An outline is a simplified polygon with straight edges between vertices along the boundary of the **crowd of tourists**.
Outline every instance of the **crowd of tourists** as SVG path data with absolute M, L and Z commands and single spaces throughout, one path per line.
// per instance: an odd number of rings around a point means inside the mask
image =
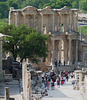
M 51 86 L 51 89 L 54 90 L 55 89 L 55 85 L 57 85 L 59 88 L 61 84 L 62 85 L 66 84 L 66 80 L 68 82 L 69 77 L 73 78 L 74 75 L 71 73 L 66 72 L 64 71 L 59 74 L 54 73 L 54 71 L 51 71 L 48 75 L 48 73 L 43 74 L 45 73 L 42 74 L 42 83 L 44 84 L 45 88 L 49 90 L 49 86 Z

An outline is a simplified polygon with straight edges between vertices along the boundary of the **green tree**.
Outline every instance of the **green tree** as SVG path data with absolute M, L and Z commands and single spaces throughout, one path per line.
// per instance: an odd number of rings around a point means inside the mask
M 7 3 L 5 2 L 0 2 L 0 17 L 3 18 L 7 18 L 8 16 L 8 12 L 9 12 Z
M 55 2 L 50 1 L 53 3 L 47 3 L 42 7 L 50 6 L 51 8 L 55 8 L 59 9 L 65 6 L 69 7 L 70 9 L 72 7 L 71 2 L 68 0 L 59 0 Z
M 28 58 L 33 62 L 37 62 L 36 63 L 40 60 L 38 59 L 42 57 L 46 58 L 47 56 L 47 52 L 48 50 L 46 42 L 47 38 L 46 36 L 38 32 L 33 32 L 36 30 L 33 31 L 29 34 L 27 35 L 24 42 L 22 41 L 20 45 L 20 48 L 22 53 L 20 54 L 21 58 L 25 58 L 23 57 Z M 26 45 L 23 45 L 24 44 Z
M 79 8 L 83 10 L 87 11 L 87 0 L 81 0 L 79 3 Z
M 8 0 L 0 0 L 0 2 L 4 2 Z
M 47 57 L 48 52 L 47 43 L 46 45 L 47 36 L 46 36 L 42 34 L 38 31 L 35 29 L 29 27 L 28 29 L 26 26 L 22 25 L 20 25 L 17 27 L 13 25 L 2 25 L 4 26 L 0 27 L 0 32 L 4 34 L 12 36 L 11 38 L 6 38 L 6 42 L 3 42 L 3 51 L 6 52 L 10 52 L 12 53 L 15 60 L 16 60 L 16 59 L 18 55 L 21 59 L 21 62 L 24 58 L 28 58 L 33 62 L 38 62 L 39 60 L 39 58 L 44 57 L 44 58 Z
M 78 8 L 79 10 L 79 2 L 77 1 L 73 1 L 72 4 L 73 9 L 74 8 Z
M 18 4 L 18 8 L 21 8 L 21 6 L 25 0 L 16 0 L 14 1 Z M 25 5 L 24 4 L 24 6 L 25 6 Z
M 9 50 L 12 54 L 14 58 L 15 59 L 16 59 L 18 50 L 17 46 L 18 40 L 18 36 L 17 29 L 14 25 L 10 25 L 6 24 L 1 27 L 0 28 L 0 32 L 4 34 L 12 36 L 11 38 L 6 38 L 6 41 L 3 42 L 3 52 L 9 52 Z
M 7 3 L 9 8 L 12 7 L 14 7 L 16 10 L 18 7 L 18 3 L 17 5 L 16 1 L 12 0 L 9 0 L 5 3 Z
M 48 49 L 46 42 L 47 38 L 47 36 L 42 34 L 38 31 L 35 29 L 30 27 L 28 28 L 25 27 L 27 26 L 21 25 L 18 27 L 19 32 L 18 30 L 18 34 L 20 34 L 19 39 L 19 55 L 21 59 L 21 62 L 25 57 L 25 59 L 28 58 L 33 62 L 38 62 L 39 60 L 39 58 L 44 57 L 44 58 L 47 57 Z
M 71 2 L 68 0 L 58 0 L 56 3 L 55 8 L 61 8 L 65 6 L 69 7 L 70 9 L 72 7 Z
M 87 26 L 82 26 L 84 27 L 79 27 L 78 31 L 79 29 L 79 33 L 81 33 L 81 29 L 82 29 L 82 33 L 85 35 L 87 35 Z

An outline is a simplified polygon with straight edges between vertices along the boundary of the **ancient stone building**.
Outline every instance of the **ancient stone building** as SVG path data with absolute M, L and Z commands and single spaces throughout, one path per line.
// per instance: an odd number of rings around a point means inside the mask
M 47 34 L 51 37 L 50 38 L 48 42 L 49 52 L 48 58 L 46 59 L 46 63 L 47 65 L 51 65 L 52 63 L 52 67 L 54 70 L 54 64 L 55 58 L 58 62 L 60 61 L 63 66 L 64 62 L 65 60 L 65 64 L 70 66 L 75 65 L 79 65 L 84 64 L 86 58 L 87 57 L 83 55 L 85 55 L 87 51 L 87 44 L 85 44 L 83 43 L 85 42 L 80 40 L 80 36 L 78 32 L 78 9 L 70 9 L 66 7 L 64 7 L 60 9 L 51 9 L 51 7 L 48 7 L 48 6 L 42 9 L 38 9 L 34 7 L 30 6 L 28 6 L 23 9 L 18 9 L 10 8 L 9 15 L 9 24 L 15 24 L 17 26 L 21 24 L 25 24 L 26 25 L 37 29 L 43 34 Z

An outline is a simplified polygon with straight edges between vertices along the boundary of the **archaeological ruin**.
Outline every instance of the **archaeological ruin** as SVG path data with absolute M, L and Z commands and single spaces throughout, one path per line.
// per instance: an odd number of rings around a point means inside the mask
M 48 6 L 42 9 L 38 9 L 34 7 L 30 6 L 28 6 L 23 9 L 15 9 L 12 7 L 10 8 L 9 15 L 9 24 L 15 24 L 17 26 L 21 24 L 26 24 L 24 25 L 29 26 L 37 29 L 43 34 L 49 35 L 48 45 L 49 53 L 48 58 L 46 58 L 46 65 L 51 66 L 52 64 L 52 69 L 55 70 L 55 64 L 54 62 L 56 58 L 57 62 L 60 62 L 61 66 L 65 68 L 70 68 L 67 70 L 73 70 L 78 68 L 79 67 L 77 66 L 82 67 L 87 65 L 86 59 L 87 61 L 87 45 L 86 43 L 80 34 L 79 35 L 78 28 L 78 9 L 70 9 L 66 7 L 66 6 L 60 9 L 50 9 L 52 8 Z M 65 64 L 67 66 L 64 66 L 64 62 Z
M 80 90 L 81 95 L 83 95 L 84 100 L 87 100 L 87 68 L 82 68 L 82 70 L 75 70 L 74 73 L 76 82 L 73 87 L 73 89 Z

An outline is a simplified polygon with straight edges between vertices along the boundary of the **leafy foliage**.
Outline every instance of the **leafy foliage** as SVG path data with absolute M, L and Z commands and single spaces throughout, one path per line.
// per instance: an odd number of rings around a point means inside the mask
M 87 0 L 83 0 L 79 2 L 79 8 L 84 10 L 87 11 Z
M 87 11 L 87 5 L 86 7 L 87 3 L 87 0 L 0 0 L 0 18 L 7 18 L 8 17 L 9 9 L 10 7 L 14 7 L 15 9 L 19 9 L 23 8 L 27 6 L 33 6 L 37 8 L 43 8 L 47 6 L 51 6 L 51 8 L 58 8 L 58 9 L 63 7 L 66 6 L 70 8 L 75 8 L 80 9 L 86 11 Z
M 3 51 L 6 52 L 10 52 L 12 53 L 15 60 L 16 60 L 16 59 L 18 55 L 21 59 L 21 61 L 25 58 L 29 58 L 32 62 L 36 62 L 36 64 L 39 60 L 39 58 L 44 57 L 44 58 L 47 57 L 48 53 L 48 48 L 46 42 L 47 38 L 48 37 L 44 35 L 39 32 L 35 29 L 31 28 L 27 28 L 26 26 L 22 25 L 20 25 L 17 27 L 13 25 L 2 25 L 4 26 L 0 27 L 0 32 L 2 32 L 4 34 L 12 36 L 11 38 L 7 37 L 5 42 L 3 42 Z
M 6 2 L 0 2 L 0 18 L 7 18 L 8 17 L 8 13 L 9 9 L 8 11 L 8 6 Z
M 82 29 L 82 33 L 85 35 L 87 35 L 87 26 L 84 26 L 79 28 L 79 33 L 81 33 L 81 29 Z

